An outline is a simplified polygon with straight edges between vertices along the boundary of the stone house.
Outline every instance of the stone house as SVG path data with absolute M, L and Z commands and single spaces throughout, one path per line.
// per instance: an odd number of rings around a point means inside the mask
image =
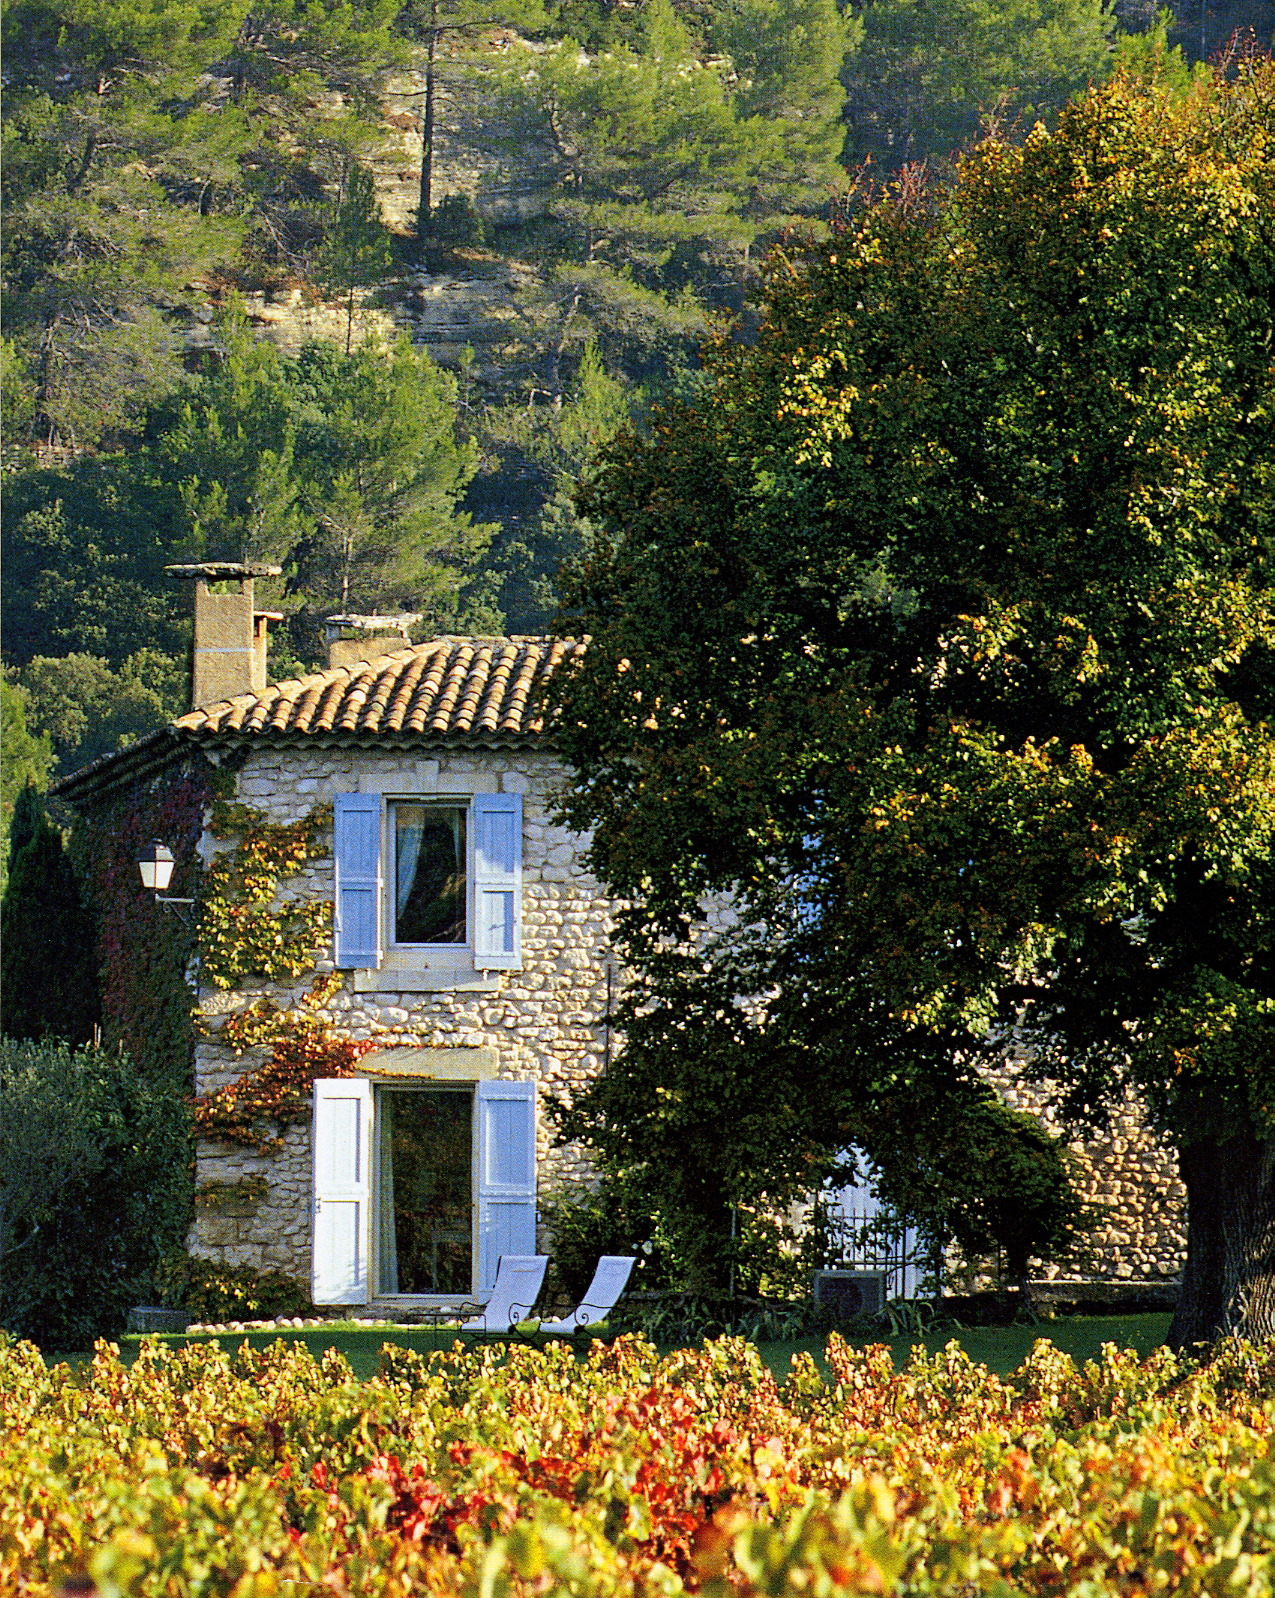
M 536 690 L 582 646 L 544 638 L 437 638 L 418 645 L 368 629 L 367 618 L 335 618 L 327 670 L 272 686 L 266 683 L 266 614 L 253 610 L 253 567 L 218 564 L 183 570 L 195 583 L 194 709 L 145 739 L 60 781 L 57 792 L 80 812 L 102 920 L 107 1022 L 140 1055 L 165 1029 L 155 990 L 168 980 L 171 1014 L 184 1007 L 195 1023 L 185 1045 L 174 1030 L 169 1053 L 188 1048 L 200 1114 L 192 1252 L 232 1265 L 282 1270 L 310 1283 L 316 1304 L 400 1306 L 484 1296 L 501 1254 L 536 1251 L 538 1195 L 588 1175 L 580 1156 L 553 1145 L 542 1105 L 598 1072 L 610 1047 L 612 905 L 581 863 L 586 840 L 554 824 L 555 795 L 564 774 L 534 710 Z M 1095 1267 L 1105 1277 L 1161 1281 L 1180 1268 L 1180 1203 L 1167 1157 L 1144 1133 L 1132 1108 L 1105 1146 L 1089 1151 L 1090 1188 L 1113 1212 Z M 179 925 L 184 888 L 201 881 L 200 942 L 181 945 L 185 966 L 156 954 L 146 938 Z M 177 857 L 169 902 L 142 887 L 133 861 L 154 840 Z

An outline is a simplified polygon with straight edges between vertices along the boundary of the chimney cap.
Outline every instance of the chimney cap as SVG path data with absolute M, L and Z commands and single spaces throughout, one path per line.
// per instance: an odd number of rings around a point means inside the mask
M 167 575 L 180 579 L 202 579 L 208 581 L 245 580 L 260 577 L 278 576 L 282 574 L 282 566 L 270 563 L 256 562 L 209 561 L 191 564 L 167 565 L 164 569 Z
M 422 613 L 376 614 L 362 614 L 344 613 L 325 617 L 325 628 L 329 642 L 343 630 L 372 633 L 397 632 L 406 639 L 410 628 L 422 620 Z

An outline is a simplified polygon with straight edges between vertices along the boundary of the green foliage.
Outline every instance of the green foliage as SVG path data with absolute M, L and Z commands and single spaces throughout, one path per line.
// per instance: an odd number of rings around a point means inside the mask
M 294 470 L 295 426 L 287 360 L 272 343 L 257 340 L 248 329 L 239 304 L 233 304 L 221 325 L 225 352 L 213 367 L 182 388 L 154 420 L 159 437 L 154 452 L 181 505 L 184 543 L 201 556 L 224 559 L 276 559 L 293 545 L 301 530 Z
M 711 1152 L 692 1106 L 714 1104 L 731 1131 L 758 1106 L 794 1146 L 827 1151 L 908 1085 L 926 1096 L 968 1079 L 1019 1027 L 1033 1045 L 1032 1070 L 1065 1084 L 1068 1110 L 1091 1113 L 1132 1079 L 1187 1152 L 1196 1257 L 1217 1276 L 1200 1337 L 1251 1313 L 1265 1336 L 1271 1244 L 1241 1220 L 1267 1203 L 1274 1065 L 1275 803 L 1270 359 L 1272 67 L 1256 59 L 1188 89 L 1121 75 L 1018 143 L 990 137 L 963 161 L 950 191 L 902 191 L 772 274 L 765 323 L 755 347 L 721 346 L 700 400 L 653 417 L 647 440 L 621 436 L 581 509 L 605 529 L 566 596 L 592 648 L 565 687 L 560 742 L 577 775 L 565 819 L 593 836 L 596 871 L 634 909 L 624 920 L 625 957 L 643 974 L 622 1074 L 591 1136 L 619 1162 L 642 1128 L 642 1160 L 686 1138 L 688 1183 Z M 733 894 L 738 920 L 680 953 L 706 896 Z M 1248 1196 L 1224 1214 L 1209 1209 L 1239 1189 Z M 750 1144 L 765 1171 L 766 1126 Z
M 533 34 L 547 21 L 542 0 L 446 0 L 401 0 L 397 7 L 397 31 L 419 47 L 421 73 L 422 159 L 414 233 L 419 246 L 435 242 L 433 184 L 437 95 L 441 76 L 467 76 L 475 63 L 474 44 L 484 36 L 490 38 L 492 28 L 514 28 Z M 454 244 L 459 240 L 438 240 Z
M 706 969 L 692 957 L 669 949 L 647 955 L 642 984 L 625 993 L 616 1019 L 624 1044 L 614 1062 L 558 1113 L 563 1136 L 588 1143 L 609 1187 L 620 1187 L 630 1212 L 654 1218 L 651 1231 L 665 1275 L 674 1286 L 696 1293 L 764 1289 L 775 1282 L 784 1252 L 794 1241 L 772 1217 L 818 1188 L 835 1155 L 813 1132 L 830 1107 L 824 1078 L 795 1055 L 772 1055 L 773 1044 L 738 1000 L 727 972 Z
M 1012 1110 L 989 1092 L 973 1089 L 939 1094 L 901 1095 L 895 1104 L 877 1103 L 860 1136 L 873 1161 L 875 1189 L 895 1213 L 907 1216 L 928 1243 L 940 1249 L 954 1243 L 967 1261 L 1001 1253 L 1010 1280 L 1025 1285 L 1031 1260 L 1053 1265 L 1076 1257 L 1093 1218 L 1075 1190 L 1075 1163 L 1062 1139 L 1051 1135 L 1036 1116 Z
M 184 544 L 176 493 L 158 479 L 146 454 L 82 456 L 58 467 L 30 467 L 6 475 L 3 553 L 6 580 L 0 602 L 6 660 L 21 667 L 36 656 L 59 658 L 83 653 L 104 659 L 113 670 L 144 648 L 169 656 L 184 656 L 189 645 L 188 599 L 163 573 L 163 564 L 193 557 L 196 552 Z
M 4 33 L 10 86 L 5 115 L 6 226 L 4 268 L 8 330 L 35 375 L 31 433 L 49 443 L 93 442 L 105 433 L 129 427 L 179 373 L 177 341 L 164 313 L 180 302 L 184 280 L 233 251 L 241 232 L 236 220 L 181 197 L 199 171 L 213 182 L 243 145 L 237 118 L 218 115 L 211 106 L 212 87 L 197 76 L 232 40 L 245 13 L 230 6 L 211 13 L 191 4 L 124 5 L 108 14 L 74 0 L 30 0 L 7 8 Z
M 33 779 L 29 778 L 18 794 L 12 808 L 12 813 L 8 826 L 8 849 L 6 865 L 11 867 L 18 853 L 39 834 L 40 830 L 47 822 L 41 790 Z
M 238 1319 L 312 1314 L 314 1308 L 304 1285 L 280 1270 L 255 1271 L 250 1268 L 225 1265 L 212 1260 L 175 1251 L 162 1258 L 154 1277 L 162 1304 L 186 1311 L 193 1321 L 217 1323 Z
M 383 224 L 372 175 L 362 164 L 352 162 L 343 193 L 336 207 L 335 218 L 330 234 L 319 254 L 316 275 L 320 284 L 346 297 L 347 313 L 345 352 L 350 353 L 356 290 L 376 282 L 389 271 L 393 257 L 391 238 Z
M 454 379 L 403 339 L 388 347 L 371 340 L 345 355 L 332 345 L 308 344 L 295 359 L 253 338 L 236 311 L 222 324 L 226 359 L 187 385 L 175 403 L 157 418 L 156 460 L 183 507 L 187 546 L 220 557 L 275 558 L 288 569 L 287 592 L 310 612 L 418 609 L 435 629 L 493 622 L 483 564 L 493 528 L 472 522 L 455 507 L 477 464 L 473 444 L 457 438 Z
M 170 765 L 161 777 L 136 779 L 117 788 L 77 820 L 72 845 L 79 873 L 98 920 L 97 948 L 100 955 L 103 1035 L 108 1048 L 121 1048 L 148 1082 L 179 1100 L 192 1092 L 192 993 L 187 981 L 194 929 L 185 919 L 165 910 L 141 884 L 136 862 L 138 851 L 158 837 L 168 843 L 177 859 L 170 890 L 175 896 L 193 897 L 199 887 L 200 861 L 198 850 L 207 814 L 230 774 L 193 752 L 186 760 Z
M 253 10 L 243 3 L 209 9 L 174 1 L 117 5 L 108 12 L 77 0 L 20 0 L 6 10 L 5 251 L 6 316 L 15 355 L 5 401 L 25 438 L 71 447 L 132 435 L 151 406 L 174 387 L 181 374 L 181 321 L 205 274 L 243 261 L 255 275 L 281 275 L 312 265 L 329 229 L 348 234 L 348 217 L 323 203 L 369 140 L 378 115 L 379 74 L 403 53 L 389 31 L 399 7 L 376 0 L 354 6 L 285 0 Z M 336 90 L 340 108 L 315 109 Z
M 145 1081 L 125 1055 L 90 1049 L 73 1052 L 58 1044 L 22 1044 L 6 1039 L 0 1047 L 0 1239 L 4 1251 L 0 1320 L 7 1329 L 54 1349 L 76 1349 L 121 1329 L 127 1309 L 150 1293 L 159 1258 L 178 1243 L 190 1220 L 188 1114 L 178 1097 Z
M 202 979 L 220 989 L 236 988 L 252 978 L 279 980 L 312 971 L 318 953 L 330 935 L 332 922 L 331 901 L 288 899 L 277 905 L 279 883 L 331 853 L 331 806 L 322 805 L 294 823 L 272 824 L 246 806 L 215 805 L 210 829 L 217 838 L 240 837 L 235 848 L 220 852 L 205 870 L 200 892 L 197 933 Z
M 663 1285 L 658 1264 L 652 1255 L 651 1236 L 654 1224 L 651 1215 L 633 1204 L 617 1181 L 590 1188 L 576 1185 L 543 1192 L 538 1199 L 539 1218 L 551 1237 L 550 1254 L 553 1290 L 578 1305 L 589 1285 L 601 1255 L 634 1255 L 637 1261 L 629 1288 L 645 1289 Z
M 908 161 L 947 157 L 973 139 L 984 116 L 1030 124 L 1038 118 L 1053 118 L 1073 94 L 1106 77 L 1111 68 L 1115 18 L 1106 0 L 940 0 L 920 8 L 909 0 L 877 0 L 862 7 L 863 46 L 847 68 L 847 157 L 851 165 L 867 157 L 889 171 Z
M 556 575 L 564 564 L 582 558 L 594 533 L 588 521 L 576 512 L 574 487 L 591 466 L 596 453 L 627 422 L 632 421 L 644 405 L 644 391 L 608 372 L 596 342 L 584 344 L 570 394 L 560 406 L 514 407 L 489 411 L 484 419 L 487 443 L 518 451 L 519 457 L 534 464 L 546 487 L 542 505 L 525 524 L 519 519 L 494 540 L 493 559 L 502 574 L 501 605 L 513 633 L 544 631 L 556 611 Z
M 756 218 L 798 214 L 822 214 L 846 181 L 836 161 L 844 140 L 843 113 L 846 97 L 839 75 L 860 49 L 865 23 L 848 9 L 843 13 L 834 0 L 725 0 L 714 8 L 710 36 L 711 48 L 727 57 L 736 76 L 731 95 L 736 116 L 769 137 L 770 145 L 749 185 L 746 213 Z
M 779 0 L 723 16 L 722 39 L 741 55 L 738 71 L 727 57 L 701 61 L 688 29 L 666 0 L 651 0 L 638 14 L 635 39 L 591 58 L 570 37 L 505 72 L 505 92 L 510 103 L 536 118 L 556 157 L 561 183 L 548 212 L 553 224 L 543 251 L 545 287 L 522 302 L 529 340 L 540 353 L 540 385 L 555 402 L 562 397 L 564 357 L 596 339 L 610 362 L 634 369 L 676 363 L 685 345 L 706 335 L 711 306 L 738 308 L 750 248 L 759 235 L 826 203 L 839 181 L 834 157 L 840 140 L 837 70 L 857 36 L 857 24 L 841 20 L 830 0 Z
M 60 831 L 48 822 L 29 785 L 22 828 L 30 834 L 12 856 L 0 908 L 0 1027 L 5 1035 L 17 1039 L 67 1039 L 75 1046 L 91 1040 L 100 1015 L 92 921 L 84 906 L 79 886 Z
M 16 807 L 25 804 L 30 805 L 36 792 L 44 790 L 54 758 L 51 742 L 47 736 L 31 732 L 27 722 L 27 698 L 23 690 L 6 678 L 0 678 L 0 740 L 4 753 L 0 768 L 0 867 L 7 877 L 14 853 L 11 843 Z
M 34 395 L 27 364 L 10 339 L 0 337 L 0 432 L 7 450 L 16 439 L 28 436 L 34 409 Z
M 21 672 L 21 683 L 27 694 L 29 722 L 51 740 L 62 772 L 73 770 L 105 754 L 116 752 L 188 709 L 188 668 L 186 662 L 143 648 L 113 671 L 104 659 L 88 654 L 71 654 L 60 658 L 34 657 Z
M 287 371 L 296 400 L 296 477 L 304 530 L 287 556 L 295 572 L 289 585 L 312 609 L 421 611 L 432 630 L 490 629 L 499 619 L 491 607 L 485 561 L 494 526 L 475 523 L 456 507 L 478 464 L 473 441 L 457 437 L 456 380 L 403 338 L 388 347 L 371 340 L 343 358 L 330 346 L 310 345 Z
M 472 199 L 464 193 L 457 192 L 446 195 L 433 209 L 431 224 L 431 239 L 441 245 L 455 247 L 482 247 L 490 241 L 491 230 L 476 210 Z

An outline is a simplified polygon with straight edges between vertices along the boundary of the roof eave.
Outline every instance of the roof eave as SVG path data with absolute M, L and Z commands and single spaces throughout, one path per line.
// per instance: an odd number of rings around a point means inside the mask
M 50 784 L 50 793 L 76 806 L 108 790 L 169 764 L 177 754 L 189 749 L 191 740 L 170 724 L 145 735 L 124 749 L 101 756 L 77 770 L 56 779 Z
M 529 750 L 539 748 L 549 752 L 550 740 L 543 730 L 520 731 L 480 730 L 461 732 L 346 730 L 301 731 L 273 730 L 200 733 L 170 723 L 121 751 L 104 756 L 50 784 L 50 792 L 78 807 L 125 783 L 158 771 L 183 755 L 201 751 L 307 748 L 311 749 L 384 748 L 438 751 L 448 749 L 481 750 Z

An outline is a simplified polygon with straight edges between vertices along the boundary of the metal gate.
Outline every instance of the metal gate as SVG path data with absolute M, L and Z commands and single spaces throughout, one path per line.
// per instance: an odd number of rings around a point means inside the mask
M 882 1203 L 868 1181 L 825 1191 L 822 1201 L 829 1237 L 829 1265 L 835 1268 L 878 1272 L 885 1275 L 885 1299 L 916 1298 L 928 1261 L 921 1256 L 917 1231 Z

